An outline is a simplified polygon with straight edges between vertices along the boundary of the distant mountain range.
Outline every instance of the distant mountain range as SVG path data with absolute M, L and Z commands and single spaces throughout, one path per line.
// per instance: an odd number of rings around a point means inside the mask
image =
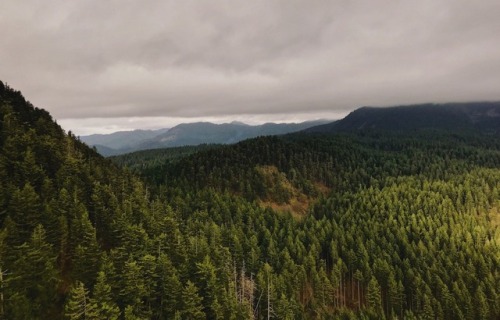
M 335 132 L 348 132 L 366 130 L 403 131 L 429 130 L 463 131 L 475 131 L 483 133 L 496 134 L 500 134 L 500 102 L 475 102 L 469 103 L 429 104 L 389 107 L 362 107 L 352 112 L 341 120 L 334 122 L 306 129 L 305 132 L 318 132 L 322 133 Z
M 118 155 L 141 150 L 183 146 L 205 144 L 230 144 L 258 136 L 277 135 L 295 132 L 331 122 L 327 120 L 318 120 L 299 123 L 269 123 L 253 126 L 238 122 L 218 124 L 203 122 L 180 124 L 170 129 L 150 130 L 141 130 L 117 132 L 110 134 L 97 134 L 86 136 L 81 136 L 80 140 L 91 146 L 95 146 L 98 152 L 105 156 Z
M 95 147 L 101 155 L 108 156 L 117 155 L 142 150 L 205 144 L 230 144 L 258 136 L 278 135 L 302 131 L 309 133 L 328 133 L 361 131 L 366 130 L 399 131 L 436 130 L 477 132 L 491 134 L 500 134 L 500 102 L 472 102 L 468 103 L 429 104 L 388 107 L 362 107 L 352 112 L 344 118 L 333 122 L 325 120 L 311 121 L 300 123 L 268 123 L 261 125 L 253 126 L 238 122 L 219 124 L 204 122 L 181 124 L 170 129 L 150 130 L 139 130 L 79 137 L 84 142 Z
M 82 141 L 92 146 L 99 145 L 111 149 L 111 150 L 116 149 L 116 150 L 129 148 L 132 146 L 139 144 L 144 141 L 155 137 L 169 130 L 166 127 L 165 129 L 153 130 L 144 130 L 122 131 L 116 132 L 109 134 L 96 134 L 85 136 L 80 137 Z

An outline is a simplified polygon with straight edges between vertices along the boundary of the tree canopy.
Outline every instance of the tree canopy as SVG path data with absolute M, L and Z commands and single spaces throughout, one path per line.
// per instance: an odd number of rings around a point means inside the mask
M 278 319 L 381 318 L 496 319 L 500 317 L 500 141 L 496 136 L 474 133 L 427 131 L 413 133 L 373 131 L 344 134 L 296 134 L 278 137 L 261 137 L 226 146 L 195 148 L 149 153 L 145 159 L 139 154 L 126 158 L 134 173 L 99 155 L 71 133 L 66 134 L 45 111 L 34 107 L 19 93 L 0 82 L 0 319 Z

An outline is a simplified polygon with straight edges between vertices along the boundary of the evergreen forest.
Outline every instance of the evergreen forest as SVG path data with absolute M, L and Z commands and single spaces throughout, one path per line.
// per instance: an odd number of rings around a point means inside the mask
M 59 126 L 45 110 L 34 107 L 20 93 L 0 81 L 0 319 L 410 319 L 500 319 L 500 140 L 497 133 L 430 128 L 422 130 L 358 130 L 350 132 L 313 132 L 254 138 L 231 145 L 209 145 L 145 151 L 106 159 Z

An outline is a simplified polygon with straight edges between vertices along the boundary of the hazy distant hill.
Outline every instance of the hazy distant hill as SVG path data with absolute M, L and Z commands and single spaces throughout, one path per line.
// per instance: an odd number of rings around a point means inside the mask
M 498 134 L 500 132 L 500 102 L 476 102 L 470 103 L 430 104 L 390 107 L 362 107 L 352 112 L 343 119 L 335 122 L 306 129 L 307 132 L 334 132 L 351 131 L 371 129 L 384 130 L 395 130 L 404 131 L 424 129 L 475 131 Z
M 114 149 L 122 149 L 131 147 L 145 140 L 150 139 L 154 137 L 167 131 L 169 129 L 165 128 L 166 129 L 152 130 L 142 130 L 124 131 L 116 132 L 109 134 L 96 134 L 85 136 L 81 136 L 80 139 L 84 142 L 90 145 L 95 146 L 100 146 L 97 148 L 99 151 L 99 147 L 104 147 Z
M 311 121 L 313 122 L 293 123 L 268 123 L 261 125 L 253 126 L 237 122 L 218 124 L 203 122 L 185 124 L 181 124 L 160 135 L 148 141 L 150 146 L 154 148 L 179 146 L 188 145 L 196 145 L 204 143 L 210 143 L 229 144 L 238 142 L 242 140 L 259 136 L 284 134 L 299 131 L 319 124 L 323 124 L 327 121 Z
M 119 132 L 108 135 L 102 135 L 82 136 L 81 140 L 95 147 L 102 154 L 106 156 L 122 154 L 141 150 L 204 144 L 229 144 L 238 142 L 247 139 L 259 136 L 285 134 L 300 131 L 315 126 L 327 123 L 329 121 L 323 120 L 298 123 L 268 123 L 261 125 L 253 126 L 238 122 L 219 124 L 204 122 L 181 124 L 169 129 L 165 129 L 154 131 L 149 131 L 139 130 L 127 132 Z
M 118 152 L 117 149 L 109 148 L 109 147 L 98 144 L 94 145 L 92 145 L 96 150 L 99 154 L 106 156 L 111 156 L 119 154 L 119 150 Z

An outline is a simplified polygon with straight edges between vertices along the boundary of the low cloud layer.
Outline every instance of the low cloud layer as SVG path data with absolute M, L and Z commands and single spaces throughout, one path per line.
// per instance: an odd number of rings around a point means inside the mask
M 481 100 L 500 100 L 500 40 L 500 2 L 496 0 L 474 2 L 462 0 L 383 1 L 217 1 L 157 1 L 95 0 L 69 1 L 5 0 L 0 3 L 0 79 L 23 92 L 35 105 L 49 110 L 57 120 L 79 132 L 89 131 L 89 121 L 94 123 L 95 133 L 101 128 L 131 128 L 129 118 L 140 118 L 141 127 L 157 127 L 160 119 L 240 119 L 244 115 L 255 122 L 271 119 L 305 119 L 308 115 L 335 116 L 365 105 L 384 105 Z

